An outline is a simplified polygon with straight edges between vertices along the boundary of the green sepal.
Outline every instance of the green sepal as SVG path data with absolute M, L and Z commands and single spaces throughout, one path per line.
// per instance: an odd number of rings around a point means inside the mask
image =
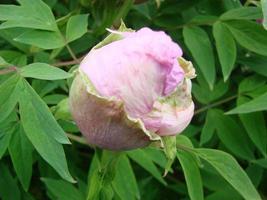
M 176 136 L 164 136 L 163 138 L 162 136 L 162 140 L 164 145 L 164 152 L 167 158 L 167 163 L 165 167 L 164 177 L 165 176 L 166 176 L 169 171 L 170 171 L 172 163 L 174 162 L 176 155 L 177 148 L 176 147 Z

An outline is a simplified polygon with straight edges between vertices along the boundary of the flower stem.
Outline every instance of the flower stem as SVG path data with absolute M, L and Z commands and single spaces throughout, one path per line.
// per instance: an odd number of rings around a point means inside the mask
M 204 112 L 209 109 L 220 105 L 230 101 L 237 98 L 239 95 L 237 94 L 234 95 L 227 98 L 216 102 L 203 107 L 195 111 L 194 115 L 196 115 L 200 113 Z

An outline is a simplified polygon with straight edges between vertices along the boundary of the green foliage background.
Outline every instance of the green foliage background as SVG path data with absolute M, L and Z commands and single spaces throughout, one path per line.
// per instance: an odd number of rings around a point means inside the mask
M 247 200 L 267 199 L 267 138 L 266 119 L 267 99 L 267 30 L 267 1 L 211 0 L 152 0 L 148 1 L 116 0 L 2 0 L 0 4 L 0 189 L 0 199 L 7 200 L 58 199 L 62 200 L 105 199 L 139 199 L 150 200 L 155 199 L 230 200 L 249 199 Z M 193 97 L 196 107 L 195 115 L 191 124 L 181 135 L 177 136 L 177 158 L 173 164 L 171 170 L 166 177 L 162 177 L 167 161 L 162 151 L 151 147 L 122 153 L 118 159 L 118 154 L 92 148 L 86 145 L 72 119 L 68 109 L 68 93 L 74 71 L 84 55 L 107 35 L 106 28 L 119 28 L 121 18 L 132 30 L 147 26 L 157 30 L 165 30 L 183 49 L 185 58 L 192 61 L 197 71 L 197 77 L 193 82 Z

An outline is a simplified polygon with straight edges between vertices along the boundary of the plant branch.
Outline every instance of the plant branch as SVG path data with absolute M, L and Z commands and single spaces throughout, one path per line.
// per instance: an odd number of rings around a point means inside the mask
M 17 71 L 17 68 L 14 66 L 10 66 L 12 67 L 5 68 L 1 70 L 0 71 L 0 75 L 2 75 Z
M 195 111 L 194 115 L 196 115 L 200 113 L 204 112 L 209 109 L 220 105 L 230 101 L 238 97 L 240 95 L 236 94 L 227 98 L 216 102 L 203 107 Z
M 66 66 L 78 64 L 82 61 L 85 56 L 85 55 L 81 57 L 76 59 L 76 60 L 65 61 L 54 63 L 53 66 L 58 67 Z
M 67 49 L 73 59 L 73 60 L 77 61 L 78 60 L 76 56 L 73 51 L 69 45 L 70 44 L 66 44 Z

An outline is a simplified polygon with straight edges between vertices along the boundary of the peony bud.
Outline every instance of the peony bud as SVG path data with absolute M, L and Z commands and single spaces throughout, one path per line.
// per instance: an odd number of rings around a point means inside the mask
M 161 31 L 153 31 L 148 28 L 143 28 L 136 32 L 118 32 L 114 31 L 111 35 L 118 39 L 110 43 L 104 42 L 105 45 L 98 45 L 89 52 L 80 65 L 77 75 L 73 82 L 70 93 L 70 104 L 72 115 L 83 135 L 87 138 L 89 143 L 106 149 L 115 150 L 127 150 L 146 146 L 152 141 L 161 140 L 161 136 L 176 135 L 183 131 L 187 126 L 191 120 L 194 110 L 194 105 L 191 99 L 191 79 L 196 75 L 191 63 L 182 58 L 182 51 L 180 47 L 172 41 L 170 37 Z

